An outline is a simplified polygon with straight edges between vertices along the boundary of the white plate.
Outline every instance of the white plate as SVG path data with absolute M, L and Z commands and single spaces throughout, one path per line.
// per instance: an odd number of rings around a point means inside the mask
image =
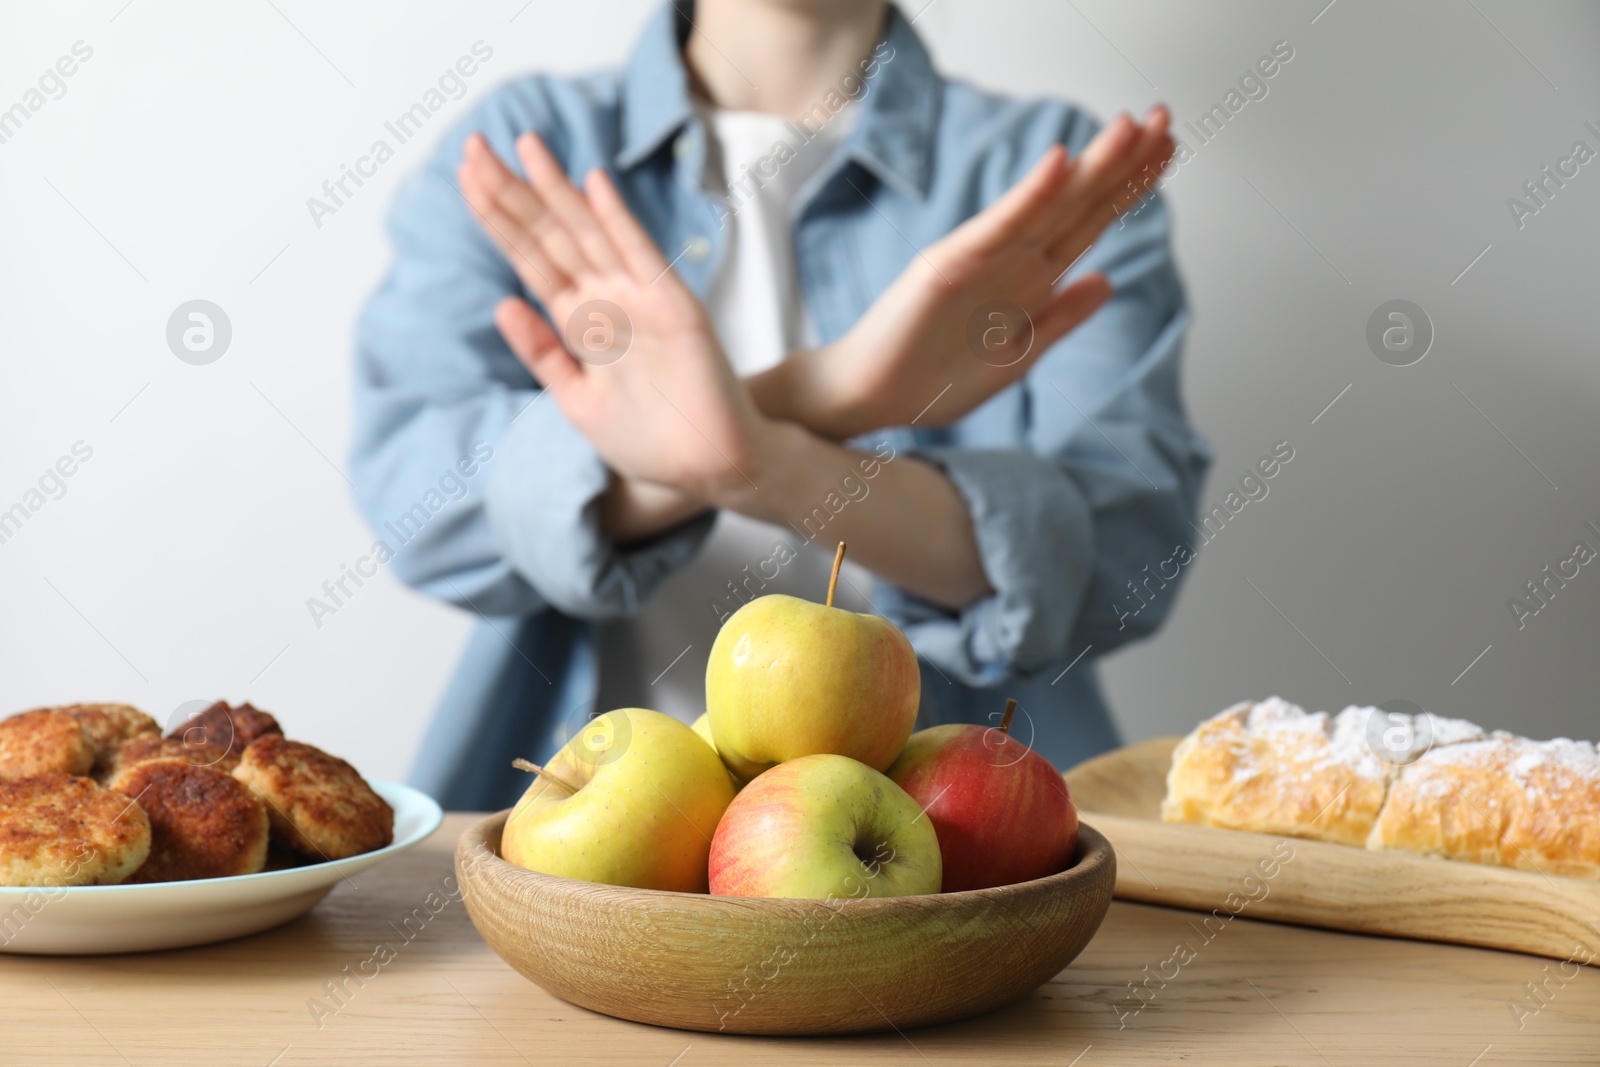
M 41 888 L 0 887 L 0 952 L 47 955 L 71 955 L 140 952 L 198 945 L 253 934 L 285 923 L 309 911 L 339 882 L 422 842 L 440 826 L 443 812 L 432 798 L 405 785 L 372 780 L 371 787 L 393 807 L 395 819 L 393 844 L 349 859 L 249 875 L 179 882 L 127 885 Z

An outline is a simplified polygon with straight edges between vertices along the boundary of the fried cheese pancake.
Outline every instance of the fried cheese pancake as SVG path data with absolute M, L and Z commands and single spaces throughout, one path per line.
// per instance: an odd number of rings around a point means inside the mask
M 147 760 L 122 767 L 112 779 L 110 787 L 137 801 L 149 815 L 152 837 L 150 856 L 128 882 L 164 882 L 258 873 L 265 865 L 269 835 L 268 816 L 262 801 L 228 774 L 210 767 L 194 765 L 180 758 Z
M 88 779 L 65 774 L 48 774 L 0 783 L 0 886 L 44 887 L 117 884 L 125 879 L 144 863 L 152 847 L 152 827 L 141 805 Z
M 0 780 L 12 780 L 50 774 L 87 775 L 94 763 L 95 747 L 88 733 L 75 718 L 59 710 L 44 708 L 20 713 L 0 721 Z
M 232 774 L 266 801 L 274 832 L 296 850 L 329 860 L 350 857 L 389 845 L 393 835 L 393 811 L 350 764 L 310 745 L 269 734 L 251 743 Z

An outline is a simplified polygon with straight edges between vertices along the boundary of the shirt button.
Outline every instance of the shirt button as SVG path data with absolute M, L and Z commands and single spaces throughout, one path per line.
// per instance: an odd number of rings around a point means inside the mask
M 710 240 L 703 235 L 695 235 L 685 241 L 683 251 L 685 258 L 692 262 L 703 262 L 710 256 L 712 248 Z

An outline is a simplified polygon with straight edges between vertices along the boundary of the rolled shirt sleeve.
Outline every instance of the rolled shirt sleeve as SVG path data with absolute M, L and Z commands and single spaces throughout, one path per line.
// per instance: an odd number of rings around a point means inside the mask
M 507 458 L 489 481 L 486 518 L 505 556 L 518 573 L 538 576 L 536 584 L 549 603 L 567 614 L 592 618 L 618 617 L 636 612 L 660 582 L 690 561 L 712 529 L 716 517 L 709 511 L 639 547 L 618 551 L 600 528 L 599 503 L 611 473 L 586 439 L 564 417 L 555 403 L 539 394 L 504 435 L 500 450 Z
M 559 124 L 541 94 L 566 89 L 532 78 L 491 97 L 445 138 L 427 164 L 403 183 L 389 215 L 388 230 L 394 249 L 393 266 L 361 315 L 356 336 L 355 429 L 351 460 L 357 505 L 391 553 L 398 578 L 427 594 L 490 616 L 524 615 L 551 607 L 577 618 L 605 618 L 634 611 L 660 581 L 695 553 L 713 523 L 708 514 L 638 546 L 616 549 L 599 528 L 598 502 L 611 477 L 601 459 L 539 388 L 508 348 L 493 322 L 494 307 L 511 294 L 533 302 L 500 252 L 484 235 L 457 188 L 455 175 L 467 134 L 481 130 L 499 156 L 515 167 L 514 140 L 521 132 L 537 128 L 573 170 L 605 161 L 594 132 Z M 436 483 L 450 471 L 457 473 L 443 492 Z

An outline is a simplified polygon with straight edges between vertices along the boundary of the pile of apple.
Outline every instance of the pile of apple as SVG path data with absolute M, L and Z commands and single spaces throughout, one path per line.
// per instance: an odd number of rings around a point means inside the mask
M 911 734 L 920 700 L 920 674 L 911 644 L 893 623 L 831 606 L 844 546 L 840 543 L 825 605 L 778 594 L 754 599 L 725 621 L 711 651 L 706 678 L 706 713 L 691 727 L 659 712 L 628 707 L 596 716 L 543 767 L 517 760 L 537 776 L 507 819 L 500 851 L 506 860 L 530 870 L 563 877 L 631 887 L 749 897 L 832 898 L 885 897 L 976 889 L 1024 881 L 1059 872 L 1069 864 L 1077 841 L 1077 816 L 1063 779 L 1050 762 L 1010 735 L 1011 700 L 999 728 L 954 723 Z

